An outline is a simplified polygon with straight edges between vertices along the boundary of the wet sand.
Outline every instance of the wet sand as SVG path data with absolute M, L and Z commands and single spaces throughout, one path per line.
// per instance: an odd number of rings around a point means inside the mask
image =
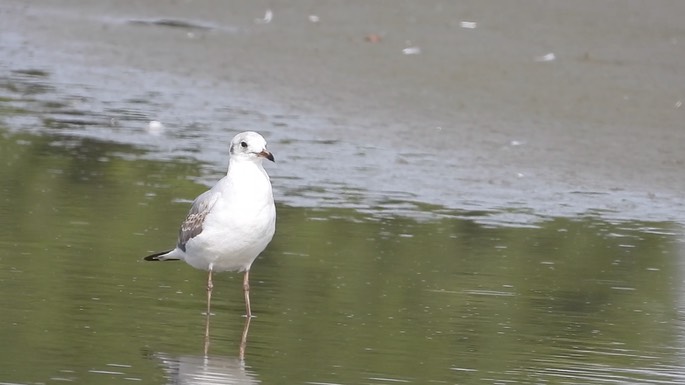
M 331 2 L 301 1 L 278 6 L 262 1 L 225 4 L 206 0 L 125 3 L 60 0 L 41 4 L 10 0 L 0 6 L 2 65 L 5 69 L 42 68 L 51 73 L 54 81 L 76 93 L 143 112 L 141 119 L 157 117 L 176 129 L 159 150 L 174 153 L 179 137 L 196 147 L 244 128 L 265 131 L 283 161 L 273 172 L 284 187 L 283 198 L 294 204 L 354 204 L 355 194 L 371 197 L 371 206 L 399 200 L 421 202 L 461 210 L 482 210 L 509 213 L 499 221 L 524 222 L 531 218 L 599 212 L 618 218 L 685 221 L 683 166 L 685 162 L 685 106 L 684 28 L 685 4 L 675 1 L 658 2 L 522 1 L 511 7 L 475 1 L 455 2 Z M 128 122 L 114 134 L 101 127 L 84 129 L 89 135 L 140 144 L 136 122 Z M 226 154 L 218 143 L 191 156 L 221 165 Z M 269 8 L 274 18 L 268 23 L 259 22 Z M 418 54 L 403 55 L 404 48 L 419 48 Z M 372 33 L 381 39 L 375 43 L 364 38 Z M 149 109 L 131 100 L 145 98 Z

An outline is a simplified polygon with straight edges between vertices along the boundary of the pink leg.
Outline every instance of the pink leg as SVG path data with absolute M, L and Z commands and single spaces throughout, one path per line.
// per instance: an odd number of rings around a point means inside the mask
M 240 346 L 239 351 L 239 360 L 244 361 L 247 344 L 248 331 L 249 329 L 251 318 L 247 317 L 244 325 L 244 329 L 242 334 Z
M 246 315 L 247 319 L 252 317 L 251 310 L 249 292 L 250 288 L 249 283 L 249 270 L 246 270 L 244 274 L 243 287 L 245 299 L 246 309 Z
M 213 266 L 210 264 L 208 272 L 207 291 L 207 304 L 206 317 L 204 349 L 205 357 L 208 353 L 209 343 L 209 332 L 211 304 L 211 296 L 213 287 L 212 276 L 212 272 Z

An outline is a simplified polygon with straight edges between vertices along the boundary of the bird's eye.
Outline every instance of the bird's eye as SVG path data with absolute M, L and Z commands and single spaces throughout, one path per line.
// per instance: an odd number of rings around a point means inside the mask
M 242 148 L 247 148 L 248 146 L 246 142 L 244 141 L 243 140 L 240 144 Z

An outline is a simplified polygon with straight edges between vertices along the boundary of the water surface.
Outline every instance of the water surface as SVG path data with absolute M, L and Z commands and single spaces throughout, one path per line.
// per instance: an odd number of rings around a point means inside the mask
M 40 112 L 13 121 L 9 128 L 36 131 L 49 130 L 148 148 L 153 159 L 189 158 L 210 165 L 214 171 L 225 167 L 226 143 L 234 133 L 250 129 L 262 132 L 281 157 L 271 175 L 282 179 L 278 200 L 295 206 L 364 208 L 384 204 L 387 198 L 484 213 L 484 222 L 526 224 L 550 217 L 582 215 L 593 210 L 608 219 L 685 220 L 683 165 L 683 97 L 680 85 L 685 77 L 679 15 L 685 15 L 683 3 L 670 1 L 659 7 L 649 7 L 631 0 L 619 7 L 590 1 L 539 3 L 527 0 L 515 8 L 477 2 L 376 2 L 356 1 L 340 4 L 301 1 L 281 6 L 259 2 L 238 2 L 228 5 L 206 0 L 191 3 L 165 0 L 128 6 L 113 2 L 60 1 L 42 4 L 8 0 L 3 6 L 0 50 L 7 53 L 0 65 L 6 75 L 25 84 L 2 93 L 23 109 Z M 162 121 L 167 129 L 155 136 L 145 129 L 150 120 Z M 256 22 L 269 8 L 274 16 L 270 23 Z M 403 55 L 403 48 L 417 46 L 421 54 Z M 364 38 L 374 32 L 382 41 L 372 44 Z M 462 28 L 462 21 L 476 22 L 476 28 Z M 211 173 L 200 179 L 207 185 L 214 179 Z M 541 61 L 549 53 L 556 59 Z
M 65 149 L 63 137 L 5 134 L 1 138 L 2 170 L 0 249 L 1 314 L 3 346 L 0 372 L 5 383 L 125 383 L 133 380 L 148 383 L 220 383 L 301 383 L 583 383 L 604 381 L 678 383 L 682 381 L 682 240 L 679 226 L 669 223 L 631 221 L 612 223 L 593 216 L 549 220 L 532 227 L 491 227 L 464 218 L 469 213 L 455 212 L 430 220 L 340 208 L 315 209 L 279 205 L 278 236 L 257 262 L 252 273 L 253 319 L 244 363 L 236 357 L 245 318 L 239 275 L 223 274 L 216 278 L 209 357 L 203 357 L 205 274 L 182 263 L 144 263 L 140 257 L 173 244 L 177 225 L 188 205 L 178 200 L 192 197 L 203 189 L 180 175 L 199 172 L 198 165 L 125 159 L 138 156 L 132 147 L 78 139 Z
M 682 66 L 680 1 L 655 7 L 638 2 L 611 3 L 522 1 L 514 10 L 476 2 L 346 2 L 346 6 L 301 0 L 288 7 L 274 7 L 271 23 L 256 22 L 272 4 L 236 1 L 229 10 L 209 0 L 128 4 L 63 0 L 47 4 L 9 0 L 0 6 L 0 50 L 6 54 L 0 62 L 0 367 L 1 384 L 106 383 L 478 384 L 683 383 L 683 369 L 683 192 Z M 142 256 L 171 246 L 190 200 L 225 173 L 228 140 L 246 128 L 263 132 L 279 163 L 268 165 L 279 207 L 275 240 L 256 262 L 251 273 L 253 309 L 244 361 L 238 356 L 245 323 L 240 275 L 227 273 L 216 276 L 209 352 L 204 354 L 205 273 L 181 263 L 144 263 Z M 402 55 L 403 48 L 420 46 L 419 55 Z M 165 130 L 149 129 L 150 120 L 163 121 Z M 371 32 L 382 36 L 377 44 L 363 39 Z M 476 22 L 477 28 L 463 29 L 460 21 Z M 554 52 L 555 61 L 539 61 Z

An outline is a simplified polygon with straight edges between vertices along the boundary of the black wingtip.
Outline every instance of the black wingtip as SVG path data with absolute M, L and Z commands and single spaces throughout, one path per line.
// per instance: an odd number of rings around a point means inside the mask
M 168 251 L 159 252 L 145 257 L 144 260 L 147 261 L 160 261 L 159 257 L 170 252 L 172 250 L 166 250 Z

